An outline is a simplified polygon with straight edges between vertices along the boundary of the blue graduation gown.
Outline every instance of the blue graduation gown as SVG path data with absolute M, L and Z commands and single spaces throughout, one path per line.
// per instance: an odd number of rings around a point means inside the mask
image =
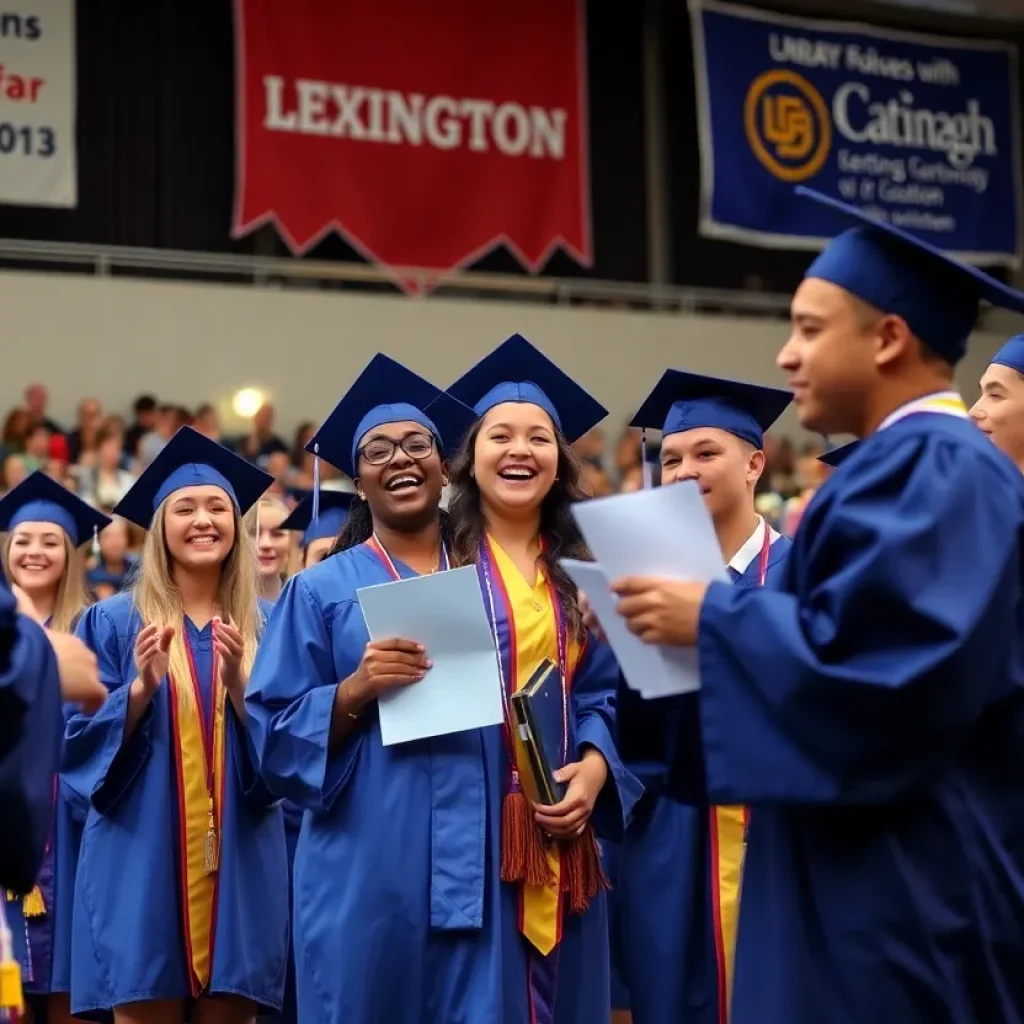
M 619 966 L 635 1024 L 719 1024 L 723 1014 L 720 997 L 722 978 L 716 947 L 719 940 L 712 903 L 716 880 L 711 869 L 711 818 L 708 803 L 685 805 L 663 796 L 667 749 L 664 741 L 645 746 L 642 762 L 628 765 L 644 783 L 645 793 L 623 841 L 618 857 L 618 886 L 614 893 L 618 933 L 612 941 L 621 958 Z M 666 701 L 645 701 L 631 690 L 619 696 L 636 715 L 648 718 L 645 740 L 665 726 Z M 780 536 L 771 544 L 766 569 L 766 586 L 777 586 L 792 542 Z M 733 585 L 741 589 L 757 588 L 760 583 L 760 556 L 754 558 Z
M 189 970 L 182 931 L 178 858 L 179 831 L 169 687 L 162 684 L 130 740 L 122 745 L 130 684 L 136 676 L 134 644 L 142 623 L 129 594 L 118 594 L 87 609 L 77 631 L 98 657 L 101 676 L 112 693 L 101 710 L 92 718 L 75 716 L 67 726 L 63 780 L 87 816 L 80 849 L 73 920 L 72 1011 L 81 1016 L 132 1001 L 189 997 Z M 225 704 L 226 740 L 225 803 L 222 814 L 218 895 L 210 993 L 234 993 L 273 1009 L 280 1009 L 288 945 L 287 864 L 282 812 L 256 772 L 247 728 L 239 722 L 229 699 Z M 211 624 L 201 631 L 185 619 L 200 684 L 208 689 L 212 663 Z
M 374 553 L 362 544 L 306 570 L 288 582 L 263 639 L 245 700 L 264 778 L 279 794 L 306 808 L 295 858 L 294 930 L 300 1019 L 324 1024 L 376 1020 L 397 1024 L 529 1024 L 527 954 L 517 921 L 518 890 L 500 882 L 500 831 L 507 759 L 499 726 L 388 747 L 382 746 L 376 704 L 370 705 L 340 750 L 329 750 L 330 721 L 338 683 L 355 671 L 369 638 L 356 596 L 357 588 L 390 582 L 392 576 Z M 557 1024 L 589 1024 L 609 1017 L 605 900 L 596 899 L 584 917 L 567 917 L 562 941 Z M 593 642 L 575 677 L 572 749 L 585 738 L 610 759 L 609 786 L 623 774 L 612 744 L 615 664 L 606 646 Z M 628 811 L 633 799 L 620 793 L 618 800 Z M 402 576 L 414 574 L 398 562 Z
M 35 883 L 49 835 L 52 815 L 54 779 L 59 766 L 62 721 L 59 675 L 56 657 L 43 628 L 16 612 L 16 601 L 5 583 L 0 580 L 0 834 L 0 888 L 27 893 Z
M 1021 578 L 1024 543 L 1024 480 L 1012 463 L 966 420 L 925 412 L 908 416 L 865 440 L 816 495 L 805 513 L 778 590 L 761 592 L 714 585 L 708 590 L 698 628 L 703 687 L 696 702 L 704 764 L 681 753 L 675 788 L 682 796 L 701 768 L 712 801 L 752 804 L 733 995 L 733 1024 L 862 1024 L 867 1021 L 907 1024 L 1010 1024 L 1024 1020 L 1024 613 Z

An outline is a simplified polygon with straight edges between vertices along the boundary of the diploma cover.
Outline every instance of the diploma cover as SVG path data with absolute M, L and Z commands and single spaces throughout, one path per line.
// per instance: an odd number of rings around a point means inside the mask
M 567 785 L 555 781 L 554 772 L 563 766 L 563 724 L 562 685 L 557 666 L 550 659 L 544 659 L 533 672 L 526 685 L 511 696 L 511 707 L 516 733 L 527 755 L 530 778 L 522 779 L 524 791 L 539 805 L 552 805 L 562 801 Z

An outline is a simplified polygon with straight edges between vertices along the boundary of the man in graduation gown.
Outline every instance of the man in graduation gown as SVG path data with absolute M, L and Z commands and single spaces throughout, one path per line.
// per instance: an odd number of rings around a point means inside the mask
M 995 356 L 980 381 L 981 395 L 970 411 L 971 417 L 979 428 L 1024 471 L 1024 333 L 1009 340 Z
M 742 806 L 684 805 L 663 796 L 667 755 L 665 701 L 645 701 L 633 690 L 623 689 L 619 701 L 629 706 L 634 725 L 623 752 L 646 789 L 619 851 L 617 885 L 614 892 L 620 971 L 627 990 L 634 1024 L 718 1024 L 727 1018 L 739 901 L 739 886 L 745 842 L 746 812 Z M 754 509 L 754 488 L 765 466 L 763 434 L 792 401 L 788 391 L 669 369 L 632 419 L 631 427 L 662 430 L 660 454 L 662 485 L 689 479 L 698 483 L 711 516 L 732 579 L 737 587 L 761 587 L 780 575 L 790 542 L 771 528 Z
M 619 609 L 632 630 L 650 642 L 698 647 L 702 689 L 678 701 L 678 733 L 665 790 L 677 798 L 747 805 L 750 811 L 731 1017 L 733 1024 L 980 1024 L 1024 1021 L 1024 616 L 1021 575 L 1024 546 L 1024 478 L 972 425 L 951 380 L 976 319 L 980 297 L 1024 313 L 1024 297 L 896 228 L 878 224 L 856 210 L 808 190 L 805 194 L 835 211 L 837 227 L 852 224 L 814 261 L 792 302 L 792 331 L 777 360 L 790 378 L 801 423 L 820 433 L 851 433 L 862 441 L 819 491 L 805 513 L 778 586 L 747 589 L 636 578 L 618 581 Z

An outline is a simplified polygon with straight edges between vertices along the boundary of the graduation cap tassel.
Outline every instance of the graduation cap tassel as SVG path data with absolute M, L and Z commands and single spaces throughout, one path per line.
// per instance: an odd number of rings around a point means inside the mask
M 320 497 L 319 493 L 320 489 L 320 474 L 319 443 L 315 442 L 313 447 L 314 455 L 313 478 L 312 513 L 312 523 L 317 523 L 319 516 Z
M 642 470 L 642 481 L 644 489 L 650 489 L 653 485 L 652 472 L 650 464 L 648 460 L 646 438 L 646 428 L 641 428 L 641 448 Z
M 97 526 L 94 525 L 93 530 L 93 535 L 92 539 L 91 552 L 93 556 L 99 558 L 101 551 L 98 536 L 99 531 Z

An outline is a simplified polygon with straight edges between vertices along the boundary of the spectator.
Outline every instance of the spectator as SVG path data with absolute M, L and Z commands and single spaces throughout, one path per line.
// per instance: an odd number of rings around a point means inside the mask
M 2 434 L 2 446 L 5 454 L 24 453 L 26 440 L 32 425 L 32 421 L 30 415 L 24 407 L 14 407 L 8 414 L 5 421 Z
M 197 409 L 192 426 L 200 433 L 214 441 L 221 442 L 221 435 L 218 415 L 214 407 L 209 404 L 203 404 Z
M 32 426 L 25 440 L 24 451 L 26 468 L 30 472 L 45 469 L 50 456 L 50 446 L 51 432 L 44 422 L 40 421 Z
M 181 408 L 170 403 L 160 406 L 156 413 L 153 430 L 143 436 L 138 443 L 138 459 L 140 472 L 150 465 L 174 435 L 181 424 Z
M 84 499 L 98 508 L 112 507 L 117 504 L 135 481 L 135 476 L 123 467 L 123 448 L 122 435 L 115 429 L 103 427 L 98 435 L 95 464 L 81 471 L 79 479 L 79 492 Z
M 156 429 L 158 404 L 155 397 L 147 394 L 139 396 L 134 403 L 134 421 L 125 433 L 124 442 L 126 454 L 133 460 L 139 456 L 139 444 L 143 437 Z
M 273 432 L 274 408 L 270 403 L 264 403 L 257 411 L 253 418 L 250 432 L 240 440 L 237 446 L 237 452 L 246 459 L 262 468 L 266 468 L 268 456 L 278 452 L 288 453 L 289 449 L 282 439 Z
M 612 494 L 614 490 L 611 483 L 600 464 L 588 459 L 580 461 L 580 483 L 583 490 L 589 497 L 602 497 Z
M 575 442 L 572 447 L 581 463 L 588 463 L 603 471 L 603 463 L 606 441 L 604 433 L 599 427 L 594 427 Z
M 2 466 L 0 470 L 0 489 L 4 494 L 18 486 L 29 474 L 23 454 L 12 452 L 4 456 Z
M 307 491 L 312 490 L 313 486 L 313 474 L 314 456 L 305 449 L 316 429 L 316 425 L 309 421 L 301 423 L 294 436 L 291 457 L 291 462 L 293 469 L 292 481 L 294 487 Z
M 79 403 L 77 424 L 67 437 L 69 462 L 76 464 L 82 462 L 83 453 L 91 453 L 96 449 L 97 437 L 102 422 L 102 406 L 96 398 L 85 398 Z
M 265 471 L 274 477 L 274 482 L 268 489 L 267 494 L 281 498 L 286 496 L 291 486 L 291 480 L 293 473 L 288 452 L 276 451 L 268 456 L 265 461 Z
M 30 418 L 33 424 L 45 426 L 48 432 L 52 434 L 60 434 L 64 433 L 63 429 L 52 420 L 47 417 L 47 409 L 49 398 L 47 390 L 41 383 L 29 384 L 24 393 L 24 402 Z

